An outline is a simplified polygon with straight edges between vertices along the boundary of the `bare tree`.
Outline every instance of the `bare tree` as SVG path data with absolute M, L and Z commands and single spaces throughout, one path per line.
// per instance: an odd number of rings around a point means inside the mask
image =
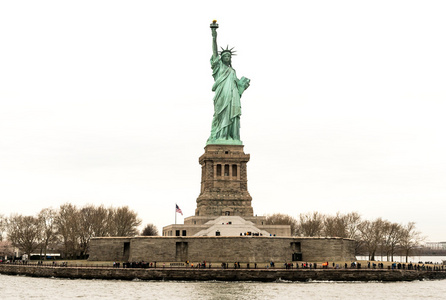
M 79 226 L 78 232 L 79 240 L 79 246 L 80 254 L 81 258 L 85 258 L 87 254 L 91 238 L 94 236 L 94 230 L 93 225 L 95 221 L 96 213 L 95 215 L 96 208 L 92 205 L 86 205 L 80 209 L 78 213 L 79 219 L 78 218 Z
M 360 214 L 356 212 L 351 212 L 353 213 L 348 213 L 346 216 L 346 224 L 347 228 L 346 229 L 347 235 L 346 237 L 351 239 L 355 239 L 359 237 L 359 225 L 360 225 L 362 221 L 361 216 Z
M 107 209 L 103 206 L 96 207 L 93 205 L 87 205 L 79 209 L 71 204 L 68 203 L 61 205 L 55 218 L 55 223 L 58 235 L 63 243 L 65 256 L 72 257 L 79 255 L 84 258 L 88 255 L 90 241 L 92 237 L 118 236 L 134 236 L 138 234 L 138 226 L 140 226 L 141 222 L 136 213 L 128 208 L 128 206 L 116 208 L 111 207 Z
M 290 225 L 291 229 L 291 235 L 297 235 L 297 220 L 290 216 L 285 214 L 276 213 L 276 214 L 266 216 L 266 225 Z
M 110 212 L 102 205 L 98 207 L 90 204 L 85 206 L 80 209 L 78 213 L 79 217 L 79 228 L 78 232 L 79 238 L 79 244 L 81 257 L 85 258 L 87 256 L 89 248 L 91 237 L 104 237 L 109 235 L 109 226 L 108 224 L 109 220 L 108 216 Z
M 141 233 L 141 236 L 159 236 L 158 230 L 156 226 L 153 224 L 147 224 L 144 228 Z
M 297 230 L 297 231 L 300 236 L 306 236 L 310 237 L 317 236 L 322 236 L 324 224 L 324 216 L 318 212 L 314 212 L 311 214 L 300 214 L 299 219 Z
M 421 233 L 416 230 L 415 223 L 410 221 L 407 225 L 403 226 L 402 225 L 401 233 L 401 237 L 400 246 L 402 251 L 406 258 L 406 263 L 408 262 L 408 258 L 415 248 L 417 248 L 424 239 L 425 238 L 421 236 Z
M 360 250 L 363 246 L 363 243 L 361 238 L 361 234 L 359 230 L 359 227 L 362 222 L 362 219 L 360 214 L 356 212 L 351 212 L 353 213 L 349 213 L 346 215 L 347 229 L 346 227 L 347 236 L 345 237 L 355 240 L 355 255 L 358 255 Z
M 77 253 L 79 245 L 79 213 L 77 207 L 71 204 L 67 203 L 60 206 L 58 213 L 55 220 L 58 235 L 60 236 L 64 246 L 64 252 L 65 256 L 70 257 L 75 257 Z
M 29 259 L 31 257 L 31 253 L 36 250 L 39 246 L 41 239 L 41 225 L 37 217 L 29 216 L 24 216 L 15 214 L 11 216 L 8 221 L 8 238 L 15 247 L 27 254 Z
M 92 232 L 92 236 L 97 237 L 102 237 L 109 236 L 109 230 L 110 228 L 108 222 L 110 221 L 109 216 L 109 209 L 105 208 L 102 204 L 93 210 L 93 213 L 91 221 Z
M 0 214 L 0 242 L 3 241 L 4 235 L 6 233 L 7 229 L 7 219 L 4 215 Z
M 56 228 L 55 221 L 57 213 L 54 209 L 50 208 L 42 209 L 38 215 L 38 220 L 39 220 L 42 232 L 41 252 L 45 260 L 47 255 L 48 244 L 56 239 Z
M 338 212 L 335 216 L 326 216 L 324 219 L 324 234 L 325 236 L 334 237 L 340 237 L 345 238 L 348 236 L 347 227 L 347 222 L 348 220 L 346 215 L 342 215 Z
M 401 241 L 401 237 L 402 229 L 401 225 L 396 223 L 392 223 L 388 221 L 384 221 L 382 229 L 382 238 L 381 242 L 382 246 L 382 252 L 385 252 L 388 261 L 394 261 L 394 255 L 396 252 L 397 247 Z
M 138 218 L 136 213 L 128 208 L 128 205 L 123 207 L 115 208 L 109 208 L 110 232 L 110 236 L 134 236 L 138 234 L 138 230 L 137 227 L 140 226 L 142 221 Z
M 380 218 L 379 218 L 374 221 L 365 221 L 360 224 L 359 229 L 361 233 L 361 238 L 369 256 L 369 260 L 375 260 L 375 256 L 382 238 L 383 225 L 384 221 Z

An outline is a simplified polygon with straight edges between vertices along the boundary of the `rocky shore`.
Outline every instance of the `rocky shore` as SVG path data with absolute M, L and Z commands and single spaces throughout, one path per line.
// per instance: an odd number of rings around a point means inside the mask
M 400 270 L 378 269 L 262 269 L 222 269 L 216 268 L 210 269 L 188 268 L 151 268 L 147 269 L 129 268 L 97 267 L 71 267 L 0 264 L 0 274 L 11 275 L 19 275 L 39 277 L 52 277 L 78 279 L 130 280 L 140 279 L 141 280 L 170 280 L 203 281 L 215 280 L 222 281 L 259 281 L 268 282 L 284 280 L 289 281 L 380 281 L 386 282 L 407 281 L 433 279 L 446 279 L 446 271 L 422 270 Z

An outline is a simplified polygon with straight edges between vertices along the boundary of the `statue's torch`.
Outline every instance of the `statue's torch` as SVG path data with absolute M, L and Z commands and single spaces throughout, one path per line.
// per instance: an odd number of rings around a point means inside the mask
M 219 26 L 217 22 L 217 20 L 213 20 L 211 24 L 210 23 L 210 28 L 215 28 L 215 29 L 219 28 Z

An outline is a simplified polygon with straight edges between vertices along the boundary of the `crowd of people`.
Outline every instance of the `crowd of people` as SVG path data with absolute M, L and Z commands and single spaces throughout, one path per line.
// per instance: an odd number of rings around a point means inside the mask
M 326 261 L 322 263 L 294 262 L 286 262 L 282 265 L 279 265 L 278 269 L 283 268 L 288 270 L 295 269 L 376 269 L 399 270 L 434 271 L 446 271 L 446 267 L 444 264 L 432 263 L 406 263 L 396 262 L 384 264 L 383 262 L 368 261 L 364 268 L 360 262 L 354 261 L 348 263 L 346 262 L 342 264 L 338 263 Z M 113 262 L 113 268 L 166 268 L 166 263 L 162 263 L 141 261 L 135 261 L 133 262 Z M 44 266 L 61 267 L 68 267 L 67 261 L 48 261 L 50 262 L 38 261 L 33 263 L 28 260 L 19 260 L 7 261 L 3 260 L 0 263 L 7 264 Z M 181 262 L 169 263 L 168 268 L 186 268 L 209 269 L 213 268 L 211 262 L 203 261 L 194 263 L 189 261 Z M 256 269 L 259 267 L 257 262 L 251 263 L 247 263 L 235 262 L 233 263 L 221 262 L 221 269 Z M 265 269 L 276 268 L 275 261 L 271 261 L 265 265 L 261 265 L 260 268 L 264 267 Z M 99 266 L 90 266 L 94 268 Z M 99 267 L 107 267 L 103 265 Z M 74 264 L 75 267 L 79 265 Z M 85 267 L 89 267 L 87 264 Z

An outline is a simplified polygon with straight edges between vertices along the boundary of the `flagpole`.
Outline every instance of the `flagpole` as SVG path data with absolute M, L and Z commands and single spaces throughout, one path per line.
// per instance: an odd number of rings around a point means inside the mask
M 177 222 L 177 208 L 176 210 L 177 203 L 175 206 L 175 226 Z

